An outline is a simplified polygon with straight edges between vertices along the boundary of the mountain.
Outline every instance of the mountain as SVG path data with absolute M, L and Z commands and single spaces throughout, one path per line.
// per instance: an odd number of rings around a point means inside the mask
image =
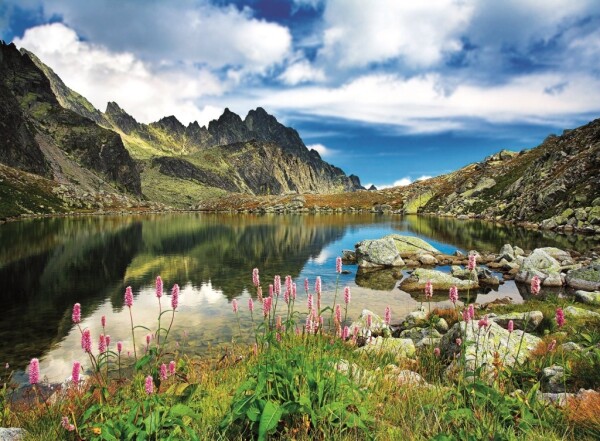
M 202 208 L 207 210 L 236 209 L 242 211 L 354 211 L 391 212 L 401 214 L 413 214 L 417 213 L 464 218 L 476 218 L 525 223 L 542 228 L 600 233 L 600 122 L 600 118 L 573 130 L 565 130 L 561 136 L 550 135 L 537 147 L 519 152 L 503 150 L 482 160 L 450 173 L 402 187 L 341 194 L 321 195 L 306 195 L 300 204 L 293 196 L 275 198 L 246 198 L 231 196 L 204 204 Z

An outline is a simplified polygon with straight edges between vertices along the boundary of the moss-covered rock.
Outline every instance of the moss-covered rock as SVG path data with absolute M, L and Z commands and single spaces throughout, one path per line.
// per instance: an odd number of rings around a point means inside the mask
M 600 306 L 600 291 L 591 292 L 579 290 L 575 294 L 575 298 L 582 303 Z
M 356 255 L 359 267 L 369 268 L 378 267 L 383 267 L 404 266 L 404 263 L 392 239 L 388 237 L 383 237 L 385 238 L 373 240 L 365 240 L 360 242 L 355 245 Z
M 357 349 L 356 352 L 371 355 L 389 354 L 399 361 L 403 359 L 414 357 L 416 350 L 414 342 L 410 339 L 377 337 L 375 338 L 369 339 L 366 345 Z
M 420 253 L 441 254 L 438 250 L 425 241 L 417 237 L 393 234 L 384 237 L 387 238 L 391 238 L 394 242 L 396 248 L 403 259 Z
M 581 318 L 585 319 L 590 318 L 600 318 L 600 314 L 596 312 L 583 308 L 572 306 L 568 306 L 563 310 L 566 318 Z
M 596 291 L 600 290 L 600 265 L 596 264 L 588 267 L 569 271 L 566 276 L 566 281 L 567 285 L 573 288 L 588 291 Z

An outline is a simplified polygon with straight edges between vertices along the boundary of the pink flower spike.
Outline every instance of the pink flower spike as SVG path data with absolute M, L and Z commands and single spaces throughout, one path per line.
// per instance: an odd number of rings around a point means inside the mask
M 238 310 L 238 303 L 236 299 L 233 299 L 232 302 L 232 309 L 235 314 L 237 314 Z
M 274 278 L 274 292 L 278 297 L 281 292 L 281 277 L 278 275 L 277 274 Z
M 343 340 L 347 340 L 349 337 L 350 331 L 348 326 L 344 326 L 342 333 L 342 338 Z
M 170 361 L 168 368 L 169 372 L 169 375 L 174 375 L 176 372 L 176 365 L 175 361 Z
M 433 286 L 430 280 L 429 279 L 426 283 L 424 291 L 425 291 L 425 297 L 428 298 L 432 298 L 433 296 Z
M 292 277 L 289 275 L 288 274 L 285 278 L 285 283 L 286 291 L 291 292 L 292 281 Z
M 153 394 L 154 390 L 154 386 L 152 376 L 148 375 L 146 378 L 145 383 L 145 392 L 149 395 Z
M 73 307 L 72 316 L 72 320 L 74 324 L 79 324 L 81 321 L 81 306 L 79 303 L 75 303 Z
M 106 325 L 106 316 L 103 315 L 101 318 L 101 325 L 104 329 Z
M 369 328 L 370 329 L 372 325 L 372 316 L 373 315 L 369 314 L 367 316 L 366 322 L 367 328 Z
M 315 286 L 315 291 L 317 294 L 321 294 L 322 284 L 320 275 L 316 277 Z
M 110 335 L 106 335 L 106 343 L 107 349 L 110 345 L 111 339 Z
M 473 271 L 476 267 L 476 255 L 475 253 L 471 253 L 469 254 L 468 263 L 468 269 L 469 271 Z
M 146 341 L 147 345 L 149 345 L 151 340 L 151 335 L 149 334 L 147 335 L 146 336 Z
M 106 352 L 107 347 L 106 344 L 106 339 L 104 334 L 100 334 L 99 338 L 99 342 L 98 349 L 100 353 L 102 353 Z
M 557 343 L 555 339 L 554 338 L 548 346 L 548 352 L 552 352 L 555 348 Z
M 85 352 L 90 353 L 91 353 L 91 349 L 92 345 L 91 340 L 91 334 L 89 329 L 85 329 L 82 334 L 81 345 L 82 343 L 82 348 Z
M 512 333 L 514 329 L 514 324 L 513 320 L 509 320 L 507 327 L 509 333 Z
M 540 291 L 541 283 L 541 282 L 538 276 L 534 276 L 531 281 L 531 293 L 534 295 L 538 295 Z
M 336 260 L 336 273 L 341 274 L 342 270 L 342 259 L 341 257 L 337 257 Z
M 248 300 L 248 308 L 251 313 L 252 313 L 254 309 L 254 305 L 253 300 L 254 299 L 250 298 Z
M 305 278 L 304 283 L 304 288 L 306 293 L 308 293 L 309 289 L 309 279 L 307 278 Z
M 269 286 L 269 297 L 273 297 L 274 293 L 274 286 L 275 285 L 271 284 Z
M 456 286 L 452 286 L 449 291 L 449 300 L 454 304 L 455 304 L 459 297 L 458 294 L 458 289 Z
M 124 297 L 124 303 L 127 307 L 131 308 L 133 304 L 133 295 L 131 286 L 128 286 L 126 289 Z
M 467 324 L 471 319 L 468 309 L 464 309 L 462 313 L 463 319 Z
M 474 307 L 473 304 L 470 304 L 468 307 L 468 312 L 470 319 L 474 319 L 475 315 L 474 311 Z
M 259 272 L 258 268 L 254 268 L 252 272 L 252 278 L 253 284 L 256 288 L 257 287 L 260 285 Z
M 350 287 L 346 286 L 344 289 L 344 301 L 347 306 L 350 303 L 351 299 L 351 294 Z
M 161 277 L 159 276 L 156 277 L 155 286 L 155 291 L 156 297 L 160 299 L 162 297 L 163 293 L 163 282 Z
M 390 306 L 388 306 L 385 308 L 384 321 L 385 319 L 385 324 L 389 326 L 391 322 L 391 310 Z
M 80 380 L 80 376 L 81 366 L 80 362 L 76 361 L 73 363 L 72 372 L 72 381 L 75 385 L 79 384 Z
M 555 316 L 558 327 L 561 328 L 563 327 L 566 321 L 565 320 L 564 312 L 563 312 L 562 308 L 558 308 L 557 307 Z
M 309 311 L 311 311 L 313 308 L 313 296 L 312 294 L 308 294 L 307 306 Z
M 435 357 L 439 358 L 441 352 L 439 347 L 435 347 L 433 352 Z
M 63 416 L 61 420 L 61 425 L 65 430 L 69 431 L 73 431 L 75 430 L 75 426 L 74 425 L 69 423 L 69 420 L 67 416 Z
M 284 302 L 287 304 L 289 304 L 290 298 L 290 291 L 286 289 L 286 290 L 284 294 Z
M 167 367 L 163 362 L 160 367 L 160 379 L 163 381 L 167 380 L 168 377 L 167 372 Z
M 488 327 L 490 323 L 489 322 L 487 313 L 483 318 L 479 320 L 478 324 L 479 328 L 486 327 Z
M 122 352 L 122 342 L 120 341 L 118 342 L 117 343 L 117 350 L 119 354 Z
M 173 310 L 176 310 L 178 305 L 179 293 L 180 289 L 178 284 L 174 284 L 172 291 L 171 305 Z
M 342 320 L 341 310 L 341 306 L 338 304 L 336 304 L 335 307 L 335 319 L 337 322 L 337 323 L 341 324 Z
M 40 370 L 39 365 L 39 361 L 37 358 L 33 358 L 30 362 L 29 367 L 29 382 L 31 385 L 38 384 L 39 382 Z
M 297 288 L 296 283 L 292 283 L 291 296 L 293 301 L 295 301 L 297 296 Z

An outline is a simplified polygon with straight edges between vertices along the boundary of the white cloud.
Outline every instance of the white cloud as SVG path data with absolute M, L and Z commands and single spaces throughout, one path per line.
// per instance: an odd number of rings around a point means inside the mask
M 224 93 L 224 87 L 217 78 L 205 68 L 200 70 L 182 67 L 178 69 L 160 69 L 155 73 L 143 62 L 130 53 L 124 52 L 112 52 L 102 46 L 81 41 L 73 30 L 59 23 L 29 28 L 23 37 L 15 40 L 17 46 L 26 48 L 34 53 L 54 70 L 69 87 L 85 96 L 98 108 L 104 111 L 107 101 L 115 101 L 139 120 L 143 122 L 155 121 L 166 115 L 174 115 L 185 124 L 195 120 L 203 125 L 220 114 L 223 110 L 215 106 L 207 106 L 199 110 L 194 101 L 203 95 Z
M 316 144 L 309 145 L 306 147 L 310 150 L 312 149 L 318 152 L 320 156 L 326 158 L 334 156 L 337 152 L 338 151 L 334 149 L 330 149 L 322 144 L 318 143 Z
M 334 0 L 327 2 L 324 15 L 325 27 L 323 38 L 324 47 L 319 54 L 326 59 L 335 60 L 341 67 L 360 67 L 376 62 L 383 62 L 399 58 L 411 66 L 428 66 L 438 63 L 446 52 L 452 52 L 461 49 L 460 37 L 463 30 L 468 23 L 473 11 L 472 2 L 458 2 L 454 0 L 430 0 L 426 2 L 387 0 L 373 0 L 367 3 L 361 0 Z
M 379 185 L 375 184 L 378 190 L 390 188 L 394 187 L 398 187 L 407 186 L 415 182 L 426 180 L 433 177 L 428 175 L 423 175 L 418 178 L 414 180 L 409 176 L 407 176 L 395 181 L 391 184 L 381 184 Z M 368 189 L 371 184 L 368 184 L 364 186 Z
M 215 6 L 208 0 L 181 0 L 176 3 L 151 0 L 142 4 L 136 0 L 122 0 L 110 3 L 109 7 L 103 2 L 82 2 L 78 0 L 46 0 L 33 2 L 47 19 L 61 17 L 62 21 L 85 39 L 104 46 L 115 52 L 131 52 L 141 59 L 157 64 L 163 62 L 174 64 L 181 62 L 201 64 L 220 69 L 232 66 L 251 72 L 264 73 L 284 60 L 291 48 L 292 39 L 288 27 L 252 17 L 252 9 L 239 9 L 232 5 L 224 7 Z
M 325 80 L 325 75 L 322 69 L 313 67 L 307 60 L 300 60 L 288 66 L 284 72 L 280 75 L 279 79 L 284 83 L 292 86 L 309 82 L 321 82 Z

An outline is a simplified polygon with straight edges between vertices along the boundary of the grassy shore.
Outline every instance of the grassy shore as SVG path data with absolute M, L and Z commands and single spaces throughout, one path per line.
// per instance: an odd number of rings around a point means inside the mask
M 163 304 L 170 298 L 162 296 L 159 319 L 148 342 L 136 349 L 137 363 L 125 367 L 121 355 L 124 349 L 113 342 L 97 350 L 86 345 L 86 329 L 82 329 L 82 350 L 92 366 L 83 380 L 67 382 L 59 391 L 51 391 L 40 383 L 34 367 L 30 366 L 30 385 L 18 401 L 11 393 L 10 378 L 2 378 L 4 386 L 0 395 L 0 426 L 25 428 L 29 440 L 191 439 L 196 440 L 294 439 L 299 440 L 514 440 L 592 440 L 600 438 L 600 393 L 572 396 L 562 405 L 544 403 L 538 396 L 545 368 L 556 363 L 567 368 L 563 383 L 568 392 L 600 388 L 600 319 L 569 319 L 563 326 L 554 319 L 557 308 L 566 308 L 572 301 L 562 298 L 533 299 L 525 304 L 501 306 L 493 311 L 499 314 L 511 311 L 542 311 L 545 318 L 534 332 L 543 339 L 525 361 L 511 365 L 498 357 L 492 365 L 469 372 L 460 354 L 449 360 L 435 346 L 424 346 L 408 357 L 385 349 L 394 343 L 388 327 L 390 316 L 378 331 L 385 339 L 377 351 L 363 352 L 356 349 L 376 334 L 373 327 L 344 329 L 350 321 L 340 317 L 347 299 L 340 294 L 340 307 L 319 305 L 319 288 L 297 294 L 290 281 L 271 297 L 262 297 L 258 283 L 256 302 L 241 307 L 233 303 L 235 313 L 252 315 L 252 329 L 239 329 L 228 349 L 202 358 L 191 358 L 182 354 L 186 348 L 175 346 L 169 324 L 176 317 L 177 299 L 175 293 L 170 296 L 171 310 Z M 426 319 L 431 327 L 442 316 L 451 327 L 462 320 L 462 307 L 444 310 L 433 309 Z M 255 337 L 256 345 L 250 346 L 235 343 L 244 332 Z M 582 350 L 569 351 L 560 345 L 564 342 L 576 342 Z M 487 311 L 478 311 L 470 324 L 476 323 Z M 450 375 L 448 369 L 450 362 L 459 367 Z M 73 317 L 76 326 L 80 323 L 75 309 Z M 307 316 L 309 294 L 313 305 Z

